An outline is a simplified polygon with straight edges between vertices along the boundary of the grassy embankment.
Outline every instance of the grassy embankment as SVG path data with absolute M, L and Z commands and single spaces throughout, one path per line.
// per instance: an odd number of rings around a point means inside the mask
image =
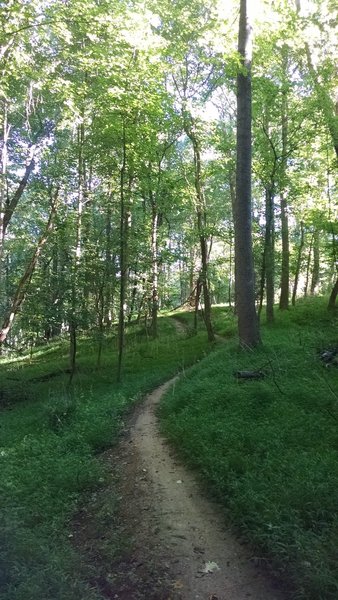
M 338 344 L 337 319 L 328 313 L 322 299 L 301 303 L 287 313 L 277 313 L 275 325 L 262 327 L 263 347 L 254 352 L 240 351 L 234 338 L 190 369 L 163 401 L 160 412 L 163 430 L 191 466 L 197 468 L 221 502 L 228 516 L 244 538 L 249 540 L 261 562 L 271 564 L 296 591 L 294 597 L 309 600 L 335 600 L 338 596 L 338 519 L 338 366 L 324 366 L 319 357 L 319 351 Z M 214 308 L 215 330 L 231 338 L 235 333 L 235 325 L 226 309 Z M 239 381 L 234 376 L 234 371 L 263 369 L 266 373 L 265 380 Z M 181 314 L 180 318 L 191 324 L 192 315 Z
M 160 338 L 155 341 L 148 340 L 141 328 L 131 328 L 128 334 L 123 384 L 117 385 L 115 381 L 116 365 L 116 342 L 111 337 L 106 343 L 102 358 L 102 366 L 97 370 L 95 340 L 83 339 L 79 345 L 79 368 L 70 390 L 67 384 L 69 376 L 64 374 L 68 360 L 68 345 L 64 341 L 37 349 L 32 355 L 10 360 L 2 359 L 0 365 L 0 459 L 1 469 L 0 492 L 0 600 L 93 600 L 102 597 L 95 584 L 100 568 L 107 570 L 118 553 L 120 540 L 114 534 L 114 518 L 117 501 L 110 492 L 106 502 L 99 507 L 95 525 L 97 530 L 100 558 L 97 564 L 86 565 L 75 549 L 72 537 L 72 518 L 78 509 L 108 485 L 110 477 L 98 455 L 116 442 L 127 410 L 147 392 L 179 370 L 190 365 L 208 350 L 204 332 L 192 339 L 178 334 L 171 319 L 163 318 L 160 322 Z M 100 536 L 110 530 L 108 539 L 100 541 Z M 91 587 L 87 581 L 95 581 Z

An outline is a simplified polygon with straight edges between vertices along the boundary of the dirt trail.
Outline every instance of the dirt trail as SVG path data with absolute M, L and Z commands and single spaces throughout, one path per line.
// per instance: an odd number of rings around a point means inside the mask
M 120 496 L 119 512 L 113 521 L 107 520 L 107 528 L 103 535 L 97 533 L 96 516 L 101 511 L 95 500 L 77 519 L 75 537 L 77 545 L 83 548 L 95 568 L 96 576 L 92 578 L 93 587 L 98 588 L 103 598 L 120 600 L 286 600 L 286 596 L 266 573 L 255 565 L 255 561 L 246 546 L 242 546 L 226 527 L 223 514 L 217 504 L 207 499 L 198 481 L 177 459 L 159 431 L 156 415 L 156 408 L 163 394 L 178 380 L 176 376 L 152 392 L 136 410 L 127 425 L 118 448 L 107 453 L 104 458 L 114 473 L 113 488 L 105 491 L 101 502 L 109 502 L 110 494 Z M 121 549 L 122 557 L 104 566 L 97 537 L 109 546 L 109 539 L 129 540 L 127 547 Z M 179 335 L 187 331 L 183 323 L 174 321 Z
M 206 499 L 193 475 L 173 457 L 167 444 L 159 433 L 155 410 L 161 397 L 175 382 L 177 378 L 173 378 L 150 394 L 146 399 L 127 438 L 123 442 L 125 464 L 136 470 L 134 478 L 139 514 L 134 523 L 134 550 L 138 558 L 147 554 L 148 548 L 152 547 L 152 560 L 166 566 L 169 589 L 169 598 L 177 597 L 183 600 L 249 600 L 280 600 L 284 597 L 269 580 L 253 565 L 248 551 L 239 544 L 225 527 L 221 513 L 217 506 Z M 167 597 L 159 594 L 158 598 Z M 145 594 L 144 599 L 151 597 Z

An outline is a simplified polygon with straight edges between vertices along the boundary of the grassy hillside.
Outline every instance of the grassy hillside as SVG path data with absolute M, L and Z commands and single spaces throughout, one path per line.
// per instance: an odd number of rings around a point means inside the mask
M 320 359 L 320 351 L 338 345 L 337 320 L 327 313 L 324 302 L 318 300 L 299 304 L 293 311 L 277 315 L 276 325 L 262 328 L 264 346 L 255 352 L 239 351 L 235 339 L 228 341 L 197 365 L 190 369 L 164 400 L 160 412 L 163 430 L 187 461 L 202 473 L 208 485 L 221 501 L 228 516 L 244 538 L 251 542 L 260 561 L 272 564 L 296 589 L 296 597 L 308 600 L 335 600 L 338 596 L 338 567 L 336 550 L 338 543 L 338 365 L 325 366 Z M 234 332 L 229 311 L 217 307 L 214 321 L 218 330 L 228 336 Z M 233 375 L 237 370 L 261 370 L 265 372 L 265 379 L 242 382 Z M 192 315 L 180 315 L 189 324 Z
M 0 494 L 1 513 L 0 518 L 0 600 L 39 600 L 43 598 L 62 600 L 91 600 L 102 596 L 85 583 L 90 579 L 90 569 L 77 554 L 72 543 L 71 520 L 78 508 L 97 490 L 105 486 L 109 476 L 98 457 L 101 452 L 114 444 L 123 425 L 124 414 L 148 391 L 177 371 L 191 364 L 208 350 L 204 332 L 192 340 L 183 334 L 178 334 L 171 319 L 160 319 L 160 339 L 152 342 L 140 327 L 132 327 L 128 332 L 123 384 L 117 385 L 115 381 L 116 365 L 116 341 L 112 336 L 106 341 L 100 369 L 96 367 L 96 340 L 83 338 L 79 345 L 78 371 L 70 388 L 68 384 L 69 375 L 63 373 L 68 365 L 68 344 L 62 341 L 36 350 L 32 355 L 9 360 L 3 358 L 0 365 L 0 407 L 1 416 L 0 439 L 0 463 L 1 467 Z M 105 527 L 105 519 L 115 518 L 113 512 L 108 515 L 98 515 L 97 527 Z M 109 553 L 111 558 L 119 550 L 110 539 Z M 110 497 L 109 511 L 114 511 L 114 502 Z
M 337 597 L 337 564 L 334 559 L 337 540 L 338 472 L 337 468 L 338 370 L 336 366 L 325 367 L 319 357 L 319 351 L 337 344 L 336 324 L 321 301 L 303 303 L 287 314 L 278 314 L 276 326 L 263 327 L 264 346 L 256 352 L 239 352 L 236 341 L 236 327 L 231 311 L 220 306 L 213 309 L 215 329 L 225 338 L 224 344 L 208 345 L 202 323 L 197 337 L 192 334 L 193 317 L 191 313 L 174 313 L 186 326 L 186 333 L 178 333 L 170 317 L 160 318 L 160 338 L 152 342 L 140 326 L 128 330 L 123 384 L 116 384 L 116 341 L 113 334 L 105 341 L 100 369 L 96 367 L 97 341 L 88 337 L 80 340 L 78 368 L 72 387 L 68 386 L 68 343 L 62 341 L 36 349 L 31 356 L 0 360 L 0 461 L 1 465 L 0 498 L 1 505 L 0 600 L 36 600 L 41 598 L 69 600 L 97 600 L 102 597 L 95 585 L 90 587 L 91 570 L 100 566 L 87 564 L 78 553 L 72 539 L 72 518 L 100 490 L 105 490 L 110 477 L 99 454 L 116 443 L 128 411 L 148 391 L 179 370 L 183 373 L 180 381 L 164 400 L 161 410 L 162 428 L 188 462 L 197 468 L 223 504 L 228 516 L 244 537 L 252 543 L 261 562 L 271 562 L 285 579 L 292 580 L 299 598 L 311 600 L 329 600 Z M 114 520 L 117 500 L 109 495 L 109 502 L 100 508 L 96 523 L 98 535 Z M 263 380 L 242 382 L 234 378 L 234 370 L 261 369 L 267 374 Z M 120 539 L 109 539 L 101 553 L 109 566 L 118 553 Z

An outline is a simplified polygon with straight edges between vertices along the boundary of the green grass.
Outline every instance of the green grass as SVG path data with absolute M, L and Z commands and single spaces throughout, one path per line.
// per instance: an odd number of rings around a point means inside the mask
M 118 385 L 115 380 L 116 368 L 116 340 L 111 337 L 105 341 L 101 367 L 96 367 L 96 346 L 91 338 L 83 338 L 79 344 L 78 370 L 70 389 L 64 371 L 68 365 L 68 344 L 61 341 L 53 345 L 36 349 L 32 355 L 10 360 L 2 359 L 0 367 L 1 413 L 0 442 L 0 466 L 1 470 L 0 493 L 1 512 L 0 521 L 0 600 L 61 600 L 94 600 L 101 597 L 99 591 L 88 585 L 94 566 L 86 563 L 74 548 L 71 537 L 73 516 L 91 496 L 107 485 L 110 476 L 99 457 L 100 453 L 116 443 L 127 412 L 145 393 L 176 372 L 189 366 L 208 351 L 205 334 L 201 332 L 193 341 L 183 334 L 178 335 L 171 318 L 160 319 L 160 338 L 154 341 L 149 340 L 140 326 L 131 328 L 127 335 L 126 355 L 122 383 Z M 106 550 L 107 565 L 118 551 L 118 539 Z M 102 514 L 97 516 L 96 527 L 103 528 L 107 507 L 103 507 Z M 110 511 L 116 499 L 109 497 Z
M 63 341 L 33 350 L 32 356 L 0 361 L 0 469 L 1 534 L 0 557 L 0 600 L 79 600 L 97 600 L 102 597 L 99 590 L 87 583 L 94 580 L 101 565 L 88 563 L 72 541 L 74 515 L 101 490 L 103 499 L 95 518 L 95 529 L 99 537 L 114 520 L 117 499 L 109 488 L 109 498 L 103 493 L 112 479 L 99 454 L 116 443 L 128 411 L 147 392 L 179 370 L 183 374 L 173 393 L 168 393 L 161 410 L 163 429 L 189 463 L 200 471 L 223 504 L 228 516 L 259 553 L 293 583 L 299 598 L 310 600 L 330 600 L 337 597 L 337 564 L 333 561 L 337 538 L 338 368 L 324 368 L 318 358 L 319 350 L 338 343 L 333 321 L 321 301 L 303 303 L 288 313 L 278 314 L 275 326 L 263 327 L 264 346 L 255 352 L 238 351 L 236 339 L 236 324 L 230 311 L 219 306 L 212 311 L 216 332 L 228 338 L 223 345 L 208 345 L 202 321 L 197 335 L 192 335 L 193 313 L 174 313 L 188 326 L 187 334 L 178 334 L 170 317 L 160 319 L 160 338 L 152 342 L 141 327 L 133 326 L 128 330 L 123 382 L 116 384 L 116 339 L 112 335 L 105 340 L 100 369 L 96 366 L 97 340 L 85 336 L 79 343 L 78 371 L 70 388 L 64 371 L 68 365 L 68 344 Z M 108 569 L 120 551 L 121 540 L 114 534 L 100 543 L 100 559 Z M 264 368 L 267 375 L 263 381 L 239 382 L 232 376 L 235 370 Z
M 338 344 L 337 320 L 327 313 L 325 301 L 317 300 L 301 303 L 292 311 L 277 314 L 275 325 L 262 327 L 263 346 L 254 352 L 239 351 L 236 340 L 229 341 L 187 372 L 164 399 L 160 411 L 163 430 L 189 464 L 199 470 L 224 507 L 227 517 L 252 545 L 256 554 L 263 558 L 291 584 L 295 597 L 310 600 L 335 600 L 338 596 L 338 566 L 337 557 L 338 535 L 338 366 L 324 367 L 319 358 L 319 350 Z M 238 381 L 233 374 L 238 370 L 262 369 L 266 372 L 266 379 L 258 381 Z M 217 308 L 214 322 L 219 332 L 223 326 L 221 316 L 225 309 Z

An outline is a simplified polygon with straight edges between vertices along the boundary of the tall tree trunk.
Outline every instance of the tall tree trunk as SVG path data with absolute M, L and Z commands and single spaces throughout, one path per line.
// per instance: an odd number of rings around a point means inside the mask
M 158 288 L 158 243 L 157 239 L 158 219 L 158 215 L 155 202 L 152 205 L 152 232 L 151 236 L 152 260 L 152 294 L 151 325 L 151 333 L 153 338 L 157 338 L 158 332 L 158 309 L 159 305 Z
M 274 201 L 273 192 L 270 190 L 266 190 L 266 225 L 265 248 L 265 265 L 266 287 L 266 312 L 267 322 L 270 323 L 274 321 L 274 242 Z
M 228 302 L 230 309 L 232 306 L 232 295 L 233 275 L 232 253 L 233 243 L 232 232 L 230 232 L 229 253 L 229 273 L 228 294 Z
M 183 260 L 179 258 L 179 275 L 180 295 L 180 303 L 181 307 L 184 304 L 187 297 L 187 293 L 185 275 L 185 264 Z M 181 248 L 179 250 L 181 253 Z
M 8 143 L 10 128 L 8 121 L 8 108 L 6 98 L 3 101 L 3 124 L 1 140 L 1 161 L 0 184 L 0 314 L 4 314 L 6 310 L 7 296 L 7 288 L 5 275 L 4 254 L 4 224 L 7 190 L 7 175 L 8 153 L 7 147 Z M 1 352 L 1 346 L 0 348 L 0 354 Z
M 241 346 L 251 348 L 257 346 L 260 342 L 259 325 L 255 307 L 253 254 L 252 247 L 251 185 L 251 68 L 252 46 L 252 28 L 248 12 L 249 1 L 241 0 L 240 5 L 240 14 L 238 48 L 243 68 L 238 74 L 237 79 L 237 161 L 236 184 L 236 195 L 234 219 L 235 227 L 235 270 L 236 292 L 239 338 Z
M 135 303 L 136 305 L 137 289 L 138 279 L 137 274 L 137 270 L 135 270 L 134 273 L 134 278 L 132 290 L 131 297 L 130 307 L 128 315 L 128 324 L 130 324 L 134 315 Z
M 110 190 L 107 197 L 106 223 L 105 232 L 105 282 L 104 305 L 104 321 L 107 327 L 110 327 L 112 323 L 112 285 L 113 267 L 112 244 L 112 211 L 111 207 L 112 193 Z
M 99 287 L 97 296 L 96 301 L 96 308 L 98 331 L 98 345 L 97 364 L 98 369 L 101 364 L 102 349 L 103 345 L 104 335 L 104 293 L 105 283 L 104 277 Z
M 301 233 L 300 242 L 298 250 L 296 266 L 294 283 L 292 295 L 292 306 L 295 306 L 296 300 L 297 291 L 298 287 L 299 277 L 301 269 L 302 261 L 302 253 L 304 245 L 304 225 L 302 221 L 300 224 L 301 229 Z
M 75 237 L 75 257 L 73 263 L 71 289 L 71 297 L 69 317 L 68 316 L 69 324 L 70 341 L 69 352 L 70 380 L 71 384 L 76 368 L 76 361 L 77 343 L 76 343 L 80 302 L 78 297 L 79 291 L 78 279 L 82 258 L 82 232 L 84 204 L 85 172 L 84 157 L 83 155 L 85 131 L 83 121 L 77 128 L 77 140 L 78 154 L 77 175 L 78 179 L 77 200 L 76 230 Z
M 50 301 L 53 308 L 52 318 L 50 324 L 49 323 L 50 334 L 52 338 L 60 334 L 61 328 L 61 321 L 60 316 L 61 302 L 59 284 L 59 250 L 58 241 L 55 239 L 52 251 L 51 281 L 51 288 Z
M 290 273 L 289 265 L 290 259 L 289 236 L 289 228 L 287 206 L 287 202 L 286 193 L 281 193 L 281 226 L 282 248 L 281 282 L 281 290 L 279 306 L 280 310 L 287 310 L 289 307 L 289 297 Z
M 34 252 L 17 287 L 16 291 L 9 310 L 4 320 L 0 333 L 0 343 L 4 343 L 13 324 L 15 318 L 24 300 L 37 263 L 50 232 L 53 226 L 53 222 L 57 207 L 59 188 L 55 192 L 48 221 L 44 232 L 41 236 Z
M 127 166 L 126 145 L 126 131 L 125 124 L 123 121 L 122 142 L 122 165 L 120 171 L 120 291 L 119 308 L 118 331 L 118 353 L 117 382 L 121 381 L 125 331 L 125 303 L 127 286 L 128 270 L 128 224 L 130 216 L 127 210 L 125 195 L 125 182 Z
M 330 310 L 334 310 L 336 305 L 336 300 L 338 293 L 338 277 L 335 283 L 331 292 L 328 305 L 328 309 Z
M 308 293 L 309 282 L 310 276 L 310 272 L 312 253 L 312 249 L 314 236 L 312 234 L 308 253 L 306 269 L 306 277 L 304 289 L 304 297 L 307 297 Z
M 208 275 L 208 255 L 207 240 L 205 235 L 206 219 L 205 201 L 201 179 L 201 162 L 200 149 L 197 141 L 195 137 L 192 138 L 194 153 L 195 179 L 195 187 L 197 199 L 197 227 L 199 236 L 201 255 L 201 267 L 200 280 L 202 285 L 204 305 L 204 319 L 208 337 L 208 339 L 211 343 L 215 339 L 211 320 L 211 308 L 210 291 Z
M 210 289 L 208 277 L 208 262 L 207 241 L 204 234 L 201 233 L 204 228 L 204 225 L 202 225 L 202 220 L 204 220 L 201 213 L 199 211 L 198 216 L 198 228 L 200 232 L 200 237 L 201 259 L 201 280 L 203 292 L 204 310 L 204 320 L 207 332 L 209 343 L 215 340 L 211 319 L 211 310 Z
M 236 206 L 236 174 L 233 169 L 229 166 L 229 183 L 231 202 L 232 216 L 233 226 L 234 228 L 232 241 L 235 250 L 235 224 L 234 222 Z M 237 309 L 236 286 L 236 264 L 234 264 L 234 273 L 232 276 L 234 280 L 235 285 L 234 294 L 234 314 L 237 315 Z M 235 254 L 234 255 L 234 263 L 236 263 Z M 230 266 L 233 268 L 233 265 Z
M 77 326 L 76 317 L 73 311 L 69 318 L 69 333 L 70 337 L 69 356 L 69 363 L 70 375 L 69 384 L 71 384 L 75 373 L 76 367 L 77 342 Z
M 194 332 L 197 333 L 198 327 L 198 313 L 200 301 L 201 292 L 202 288 L 202 282 L 200 276 L 199 276 L 196 283 L 195 303 L 194 310 Z
M 262 259 L 261 273 L 259 289 L 259 296 L 258 315 L 258 319 L 260 319 L 261 314 L 263 306 L 264 298 L 265 285 L 266 275 L 266 243 L 264 243 L 264 247 Z
M 158 265 L 158 235 L 159 215 L 158 211 L 157 198 L 159 191 L 161 176 L 161 160 L 158 165 L 157 182 L 157 188 L 155 192 L 152 191 L 151 164 L 149 164 L 149 195 L 151 211 L 151 334 L 154 339 L 158 337 L 158 314 L 159 304 L 158 281 L 159 270 Z
M 320 230 L 316 229 L 313 236 L 313 268 L 311 282 L 310 295 L 314 295 L 319 282 L 320 264 L 319 235 L 319 231 Z
M 10 128 L 8 121 L 8 109 L 6 100 L 3 100 L 3 127 L 1 145 L 1 163 L 0 186 L 0 277 L 1 275 L 1 266 L 3 258 L 3 244 L 5 232 L 4 222 L 7 197 L 7 183 L 6 179 L 7 175 L 8 155 L 8 144 Z
M 191 300 L 190 304 L 194 307 L 194 303 L 193 299 L 195 287 L 194 287 L 195 265 L 195 250 L 194 245 L 192 245 L 189 252 L 189 297 Z
M 281 227 L 282 249 L 281 281 L 280 286 L 281 288 L 279 306 L 280 311 L 289 309 L 290 265 L 289 223 L 288 216 L 288 208 L 287 195 L 285 190 L 286 182 L 287 157 L 288 153 L 288 83 L 283 85 L 282 90 L 282 113 L 281 117 L 282 133 L 281 191 L 280 195 L 281 201 Z M 288 48 L 285 44 L 282 49 L 283 69 L 286 82 L 288 82 Z
M 203 292 L 204 310 L 204 320 L 209 341 L 212 342 L 215 338 L 212 325 L 211 316 L 211 307 L 210 290 L 208 274 L 208 244 L 205 231 L 206 227 L 206 206 L 202 182 L 202 174 L 201 155 L 199 142 L 194 132 L 194 122 L 191 116 L 183 109 L 184 124 L 184 128 L 187 135 L 192 142 L 194 157 L 194 182 L 196 194 L 196 206 L 197 226 L 201 255 L 201 265 L 200 278 Z

